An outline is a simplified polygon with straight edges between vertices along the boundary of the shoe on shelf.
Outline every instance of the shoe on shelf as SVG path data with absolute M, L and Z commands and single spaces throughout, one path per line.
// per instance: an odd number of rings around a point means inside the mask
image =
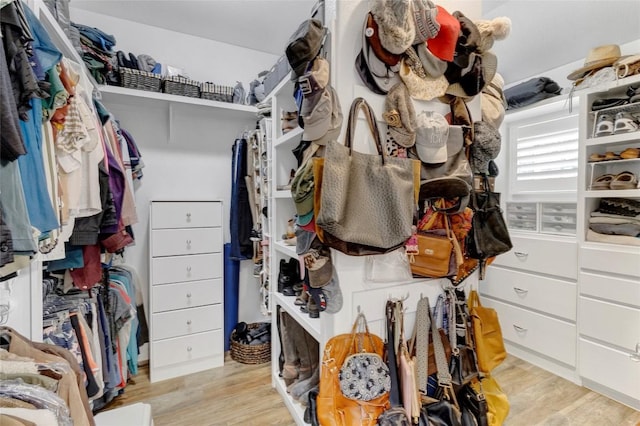
M 595 100 L 592 104 L 592 111 L 597 111 L 608 108 L 625 105 L 625 104 L 629 103 L 629 98 L 607 98 L 605 99 L 599 99 Z
M 621 111 L 615 115 L 614 127 L 613 134 L 619 134 L 633 132 L 638 131 L 639 127 L 638 124 L 634 118 L 630 113 L 625 111 Z
M 594 137 L 600 137 L 605 136 L 612 135 L 614 131 L 614 124 L 613 115 L 609 114 L 604 113 L 604 114 L 599 115 L 597 120 L 596 127 L 594 134 Z
M 592 184 L 590 189 L 593 190 L 606 190 L 610 189 L 610 184 L 614 178 L 615 176 L 611 174 L 605 174 L 596 178 Z
M 638 186 L 638 181 L 636 177 L 633 173 L 628 171 L 623 172 L 618 174 L 614 177 L 610 183 L 610 189 L 615 190 L 634 189 Z
M 258 229 L 258 230 L 254 228 L 254 229 L 251 230 L 250 235 L 250 240 L 255 242 L 263 240 L 262 239 L 262 234 L 261 230 Z
M 626 149 L 620 153 L 620 158 L 623 159 L 633 159 L 640 158 L 640 148 L 631 148 L 631 147 Z

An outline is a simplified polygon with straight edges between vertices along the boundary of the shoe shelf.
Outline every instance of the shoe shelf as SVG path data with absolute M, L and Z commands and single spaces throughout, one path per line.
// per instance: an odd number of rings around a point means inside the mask
M 590 113 L 594 118 L 597 122 L 597 117 L 602 114 L 614 115 L 619 112 L 640 113 L 640 102 L 635 102 L 633 103 L 629 103 L 622 105 L 614 106 L 606 108 L 601 109 L 596 111 L 591 111 Z
M 607 136 L 595 137 L 590 137 L 586 138 L 585 143 L 586 146 L 592 146 L 605 145 L 625 143 L 632 143 L 640 141 L 640 131 L 636 132 L 633 132 L 617 134 Z
M 311 318 L 308 313 L 304 313 L 300 310 L 300 306 L 294 305 L 295 297 L 291 296 L 285 296 L 281 293 L 273 291 L 272 294 L 275 303 L 280 306 L 316 340 L 320 342 L 321 340 L 321 322 L 320 318 Z
M 297 246 L 292 246 L 285 244 L 281 239 L 280 241 L 276 241 L 272 244 L 274 244 L 274 248 L 279 252 L 290 257 L 297 258 L 296 247 Z
M 295 143 L 299 142 L 301 136 L 303 132 L 303 129 L 299 127 L 296 128 L 278 137 L 275 141 L 274 146 L 279 146 L 291 143 L 291 142 L 295 142 Z
M 623 190 L 588 190 L 584 192 L 584 197 L 587 198 L 640 198 L 640 189 L 625 189 Z
M 275 372 L 273 381 L 277 390 L 280 394 L 293 419 L 298 426 L 308 426 L 308 424 L 304 422 L 304 407 L 299 403 L 293 399 L 287 391 L 286 386 L 283 379 L 277 377 L 277 372 Z
M 283 190 L 276 190 L 273 195 L 274 198 L 283 199 L 290 199 L 292 198 L 291 191 L 290 189 L 285 189 Z
M 636 158 L 632 159 L 624 159 L 593 162 L 588 163 L 589 167 L 589 184 L 587 190 L 590 191 L 596 191 L 601 194 L 603 190 L 597 190 L 591 188 L 596 179 L 604 174 L 611 174 L 616 175 L 623 172 L 632 172 L 636 177 L 637 180 L 640 175 L 640 158 Z M 623 191 L 633 191 L 636 189 L 620 190 L 622 189 L 612 190 L 606 189 L 603 191 L 609 191 L 614 192 L 617 194 Z M 615 197 L 620 197 L 620 195 L 615 195 Z M 636 188 L 637 190 L 640 186 Z

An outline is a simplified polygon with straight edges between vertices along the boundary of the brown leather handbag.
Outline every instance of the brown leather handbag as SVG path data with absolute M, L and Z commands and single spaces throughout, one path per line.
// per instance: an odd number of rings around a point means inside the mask
M 364 315 L 359 313 L 350 333 L 337 335 L 327 341 L 324 350 L 320 376 L 319 392 L 316 400 L 318 418 L 320 426 L 349 426 L 354 425 L 375 426 L 379 415 L 389 407 L 389 393 L 368 401 L 350 399 L 342 394 L 339 378 L 340 369 L 348 356 L 356 353 L 360 350 L 382 356 L 384 352 L 384 343 L 380 337 L 370 333 Z

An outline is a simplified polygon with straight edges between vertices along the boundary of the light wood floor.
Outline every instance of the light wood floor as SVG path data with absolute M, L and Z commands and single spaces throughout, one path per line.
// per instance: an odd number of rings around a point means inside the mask
M 155 426 L 274 425 L 295 425 L 277 390 L 271 388 L 270 363 L 254 366 L 237 363 L 227 356 L 224 367 L 153 384 L 148 383 L 148 370 L 144 366 L 125 391 L 109 408 L 140 402 L 151 403 Z M 494 375 L 509 398 L 511 406 L 510 414 L 505 423 L 506 426 L 635 426 L 640 425 L 640 413 L 632 409 L 556 376 L 510 355 L 495 371 Z

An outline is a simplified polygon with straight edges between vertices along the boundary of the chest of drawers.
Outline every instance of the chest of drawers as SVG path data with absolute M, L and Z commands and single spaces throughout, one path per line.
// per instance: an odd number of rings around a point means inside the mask
M 150 334 L 151 338 L 150 359 L 150 381 L 155 382 L 220 366 L 224 360 L 223 321 L 223 252 L 222 203 L 218 201 L 152 201 L 150 211 L 150 299 L 151 307 Z

